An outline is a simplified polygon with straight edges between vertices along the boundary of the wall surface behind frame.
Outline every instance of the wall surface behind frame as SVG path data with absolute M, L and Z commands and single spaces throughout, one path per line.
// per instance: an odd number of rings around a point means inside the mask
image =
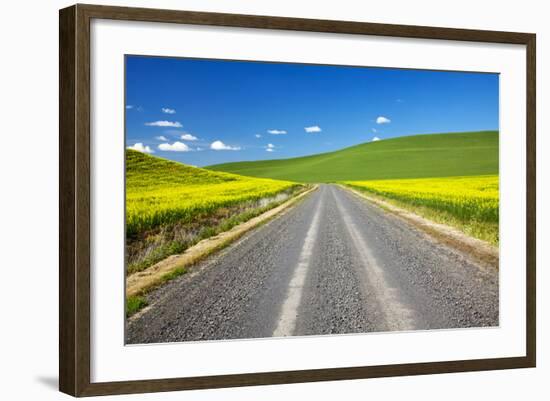
M 73 4 L 69 1 L 53 0 L 45 2 L 32 0 L 24 2 L 9 2 L 4 5 L 1 28 L 2 50 L 0 82 L 2 126 L 0 168 L 2 180 L 0 219 L 2 290 L 2 315 L 0 335 L 1 368 L 4 380 L 0 392 L 4 399 L 33 399 L 48 400 L 67 399 L 57 391 L 57 202 L 58 124 L 57 120 L 58 68 L 58 9 Z M 550 181 L 550 136 L 542 134 L 550 131 L 550 121 L 543 111 L 549 109 L 550 29 L 545 18 L 545 2 L 530 0 L 519 2 L 462 0 L 453 2 L 390 0 L 369 3 L 349 0 L 334 2 L 275 0 L 256 2 L 241 0 L 187 0 L 129 1 L 120 0 L 116 2 L 94 1 L 103 4 L 331 19 L 533 32 L 537 33 L 538 161 L 538 339 L 538 369 L 522 370 L 291 385 L 131 396 L 115 399 L 158 400 L 258 400 L 303 399 L 330 400 L 338 398 L 363 399 L 367 396 L 376 399 L 421 398 L 425 400 L 463 400 L 467 398 L 509 400 L 524 398 L 543 400 L 549 391 L 543 378 L 550 375 L 550 350 L 544 339 L 548 337 L 550 294 L 543 287 L 550 277 L 544 268 L 550 265 L 550 251 L 543 249 L 550 236 L 550 212 L 542 206 L 550 203 L 550 189 L 542 183 Z

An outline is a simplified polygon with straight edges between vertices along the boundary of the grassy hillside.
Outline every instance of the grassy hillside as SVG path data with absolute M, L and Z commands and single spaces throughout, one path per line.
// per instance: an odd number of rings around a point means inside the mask
M 126 181 L 127 191 L 132 192 L 136 190 L 159 188 L 176 185 L 213 184 L 234 181 L 240 177 L 231 174 L 219 173 L 213 172 L 157 157 L 148 155 L 131 149 L 126 149 Z
M 208 169 L 255 177 L 264 177 L 302 182 L 331 182 L 349 180 L 362 180 L 406 178 L 443 177 L 498 174 L 499 153 L 498 148 L 498 131 L 485 131 L 483 132 L 438 134 L 408 136 L 361 144 L 333 152 L 298 158 L 263 161 L 229 163 L 209 166 Z

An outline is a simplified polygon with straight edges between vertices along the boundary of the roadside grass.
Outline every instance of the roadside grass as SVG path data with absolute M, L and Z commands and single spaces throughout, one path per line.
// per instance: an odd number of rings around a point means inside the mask
M 129 317 L 133 315 L 148 305 L 148 303 L 145 297 L 143 296 L 128 296 L 130 297 L 126 297 L 126 317 Z
M 163 284 L 174 279 L 179 277 L 187 273 L 187 269 L 184 267 L 177 267 L 177 268 L 170 272 L 162 276 L 161 280 L 161 284 Z
M 469 236 L 483 240 L 495 245 L 499 244 L 499 187 L 497 174 L 488 176 L 458 177 L 422 179 L 360 181 L 347 181 L 342 184 L 381 199 L 433 221 L 455 227 Z
M 178 267 L 170 272 L 162 276 L 160 280 L 156 285 L 151 287 L 144 291 L 139 295 L 131 295 L 126 297 L 126 316 L 127 318 L 132 316 L 145 307 L 149 304 L 146 297 L 148 293 L 158 287 L 187 273 L 187 269 L 184 267 Z

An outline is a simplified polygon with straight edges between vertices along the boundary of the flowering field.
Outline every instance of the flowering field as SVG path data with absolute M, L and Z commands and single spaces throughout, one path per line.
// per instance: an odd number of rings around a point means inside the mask
M 228 173 L 214 172 L 150 156 L 127 149 L 126 158 L 127 162 L 126 179 L 126 230 L 129 237 L 163 225 L 175 223 L 182 223 L 211 214 L 220 208 L 233 206 L 246 201 L 254 201 L 275 196 L 280 192 L 297 187 L 295 183 L 284 181 L 244 177 Z
M 346 181 L 344 185 L 372 194 L 395 201 L 400 205 L 412 209 L 429 218 L 456 226 L 469 234 L 493 243 L 498 243 L 499 203 L 499 175 L 487 175 L 485 176 L 457 177 L 410 179 L 376 180 L 364 181 Z

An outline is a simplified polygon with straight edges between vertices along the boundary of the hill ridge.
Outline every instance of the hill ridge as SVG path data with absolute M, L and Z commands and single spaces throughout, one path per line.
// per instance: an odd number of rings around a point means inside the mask
M 300 157 L 281 159 L 237 162 L 211 165 L 204 168 L 213 171 L 222 171 L 247 176 L 280 179 L 302 182 L 331 182 L 347 180 L 355 180 L 457 176 L 492 174 L 498 173 L 498 131 L 476 131 L 472 132 L 460 132 L 410 135 L 354 145 L 339 150 Z M 311 171 L 313 167 L 321 170 Z

